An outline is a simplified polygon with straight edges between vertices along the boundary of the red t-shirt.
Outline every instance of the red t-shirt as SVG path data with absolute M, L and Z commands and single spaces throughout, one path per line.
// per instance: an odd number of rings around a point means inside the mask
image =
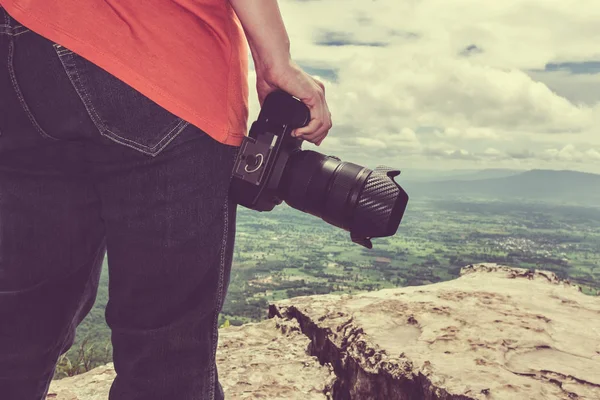
M 218 141 L 230 145 L 239 146 L 247 130 L 248 108 L 248 48 L 242 27 L 228 0 L 0 0 L 0 4 L 19 22 L 33 31 L 77 53 L 131 86 L 164 108 L 201 129 Z

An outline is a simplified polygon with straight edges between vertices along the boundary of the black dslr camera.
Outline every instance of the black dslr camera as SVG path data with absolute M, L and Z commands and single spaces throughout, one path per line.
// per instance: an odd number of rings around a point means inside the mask
M 283 91 L 269 93 L 264 102 L 257 121 L 252 124 L 249 134 L 242 143 L 234 166 L 230 189 L 230 195 L 238 204 L 257 211 L 270 211 L 283 201 L 294 208 L 321 218 L 326 222 L 349 231 L 353 242 L 372 249 L 371 237 L 393 236 L 396 232 L 408 203 L 408 194 L 393 180 L 401 171 L 382 166 L 373 170 L 313 151 L 301 149 L 303 139 L 291 136 L 292 130 L 305 126 L 310 120 L 310 111 L 301 101 Z

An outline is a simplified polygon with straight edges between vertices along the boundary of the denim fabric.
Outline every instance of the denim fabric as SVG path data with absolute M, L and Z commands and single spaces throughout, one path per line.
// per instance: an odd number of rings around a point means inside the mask
M 81 56 L 33 32 L 15 20 L 0 6 L 0 398 L 10 400 L 44 400 L 59 356 L 72 346 L 76 329 L 94 303 L 104 254 L 109 258 L 109 300 L 104 317 L 111 330 L 116 378 L 110 390 L 109 400 L 211 400 L 224 398 L 215 363 L 218 336 L 217 321 L 229 284 L 235 234 L 236 204 L 228 197 L 228 187 L 238 147 L 225 145 L 163 108 Z

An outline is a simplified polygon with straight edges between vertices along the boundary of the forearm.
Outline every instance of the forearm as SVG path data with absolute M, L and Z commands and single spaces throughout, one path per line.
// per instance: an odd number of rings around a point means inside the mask
M 277 0 L 229 0 L 243 27 L 250 47 L 256 70 L 269 71 L 289 63 L 290 59 L 290 41 L 282 19 Z

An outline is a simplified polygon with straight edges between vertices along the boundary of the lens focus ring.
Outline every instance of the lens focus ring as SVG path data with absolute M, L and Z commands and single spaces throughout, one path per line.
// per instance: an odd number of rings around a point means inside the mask
M 351 222 L 351 215 L 347 215 L 352 206 L 348 204 L 350 194 L 357 184 L 357 175 L 364 169 L 361 166 L 347 162 L 342 162 L 337 169 L 328 192 L 326 207 L 326 211 L 323 219 L 328 222 L 348 230 Z

